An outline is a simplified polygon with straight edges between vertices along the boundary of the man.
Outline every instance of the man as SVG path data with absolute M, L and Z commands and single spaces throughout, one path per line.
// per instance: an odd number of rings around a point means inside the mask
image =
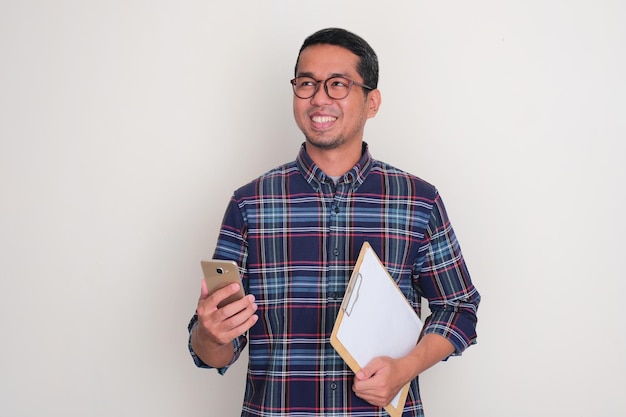
M 408 381 L 412 384 L 404 409 L 404 416 L 423 416 L 417 376 L 436 363 L 460 352 L 475 342 L 476 312 L 480 298 L 471 280 L 439 194 L 431 184 L 372 158 L 362 136 L 367 119 L 375 116 L 381 103 L 376 54 L 363 39 L 342 29 L 324 29 L 305 39 L 295 66 L 293 109 L 296 122 L 306 138 L 296 160 L 273 170 L 235 191 L 225 214 L 214 257 L 238 262 L 247 296 L 219 309 L 218 303 L 238 290 L 237 283 L 208 295 L 204 282 L 196 312 L 190 323 L 190 351 L 198 367 L 213 367 L 223 374 L 249 342 L 249 364 L 242 416 L 342 416 L 346 415 L 385 416 L 384 408 Z M 354 375 L 328 341 L 351 273 L 363 243 L 368 241 L 413 307 L 419 312 L 421 297 L 427 297 L 432 314 L 426 319 L 421 339 L 410 354 L 401 358 L 378 357 Z

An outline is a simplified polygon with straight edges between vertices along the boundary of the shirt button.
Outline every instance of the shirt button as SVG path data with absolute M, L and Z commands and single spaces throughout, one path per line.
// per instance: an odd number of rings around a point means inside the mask
M 333 251 L 334 256 L 339 256 L 340 252 L 338 248 L 335 248 Z
M 330 387 L 332 390 L 336 390 L 337 388 L 337 384 L 334 382 L 333 381 L 330 385 Z
M 334 210 L 335 213 L 339 213 L 340 212 L 340 208 L 339 207 L 335 207 Z

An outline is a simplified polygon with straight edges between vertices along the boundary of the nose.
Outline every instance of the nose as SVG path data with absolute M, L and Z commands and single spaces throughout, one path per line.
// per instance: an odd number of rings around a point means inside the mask
M 316 106 L 320 106 L 331 104 L 332 100 L 326 92 L 324 82 L 319 82 L 318 87 L 314 95 L 310 99 L 312 105 Z

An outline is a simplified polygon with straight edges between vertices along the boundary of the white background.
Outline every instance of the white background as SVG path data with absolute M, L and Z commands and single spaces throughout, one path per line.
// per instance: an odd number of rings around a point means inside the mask
M 88 1 L 1 0 L 0 5 L 0 373 L 0 416 L 236 416 L 241 405 L 246 355 L 224 377 L 194 367 L 187 353 L 187 322 L 195 307 L 201 279 L 200 258 L 210 256 L 227 199 L 235 188 L 276 165 L 293 159 L 303 139 L 292 119 L 289 81 L 302 39 L 322 27 L 342 26 L 364 36 L 379 53 L 383 108 L 365 131 L 373 156 L 418 175 L 439 186 L 483 301 L 479 311 L 479 343 L 463 354 L 424 373 L 421 383 L 428 416 L 614 416 L 626 414 L 626 337 L 624 321 L 625 154 L 622 143 L 626 135 L 626 5 L 619 0 L 435 1 L 242 1 L 160 0 Z

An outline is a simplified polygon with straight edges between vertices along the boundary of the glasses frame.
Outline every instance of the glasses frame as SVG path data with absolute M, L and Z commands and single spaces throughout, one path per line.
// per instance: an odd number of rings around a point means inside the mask
M 319 90 L 319 84 L 323 82 L 324 90 L 327 96 L 333 100 L 340 100 L 344 99 L 349 96 L 353 85 L 355 85 L 367 89 L 371 91 L 376 89 L 365 84 L 357 82 L 346 77 L 342 76 L 333 76 L 328 78 L 324 80 L 317 80 L 310 76 L 302 75 L 304 76 L 297 76 L 290 80 L 291 85 L 295 96 L 301 99 L 309 99 L 315 96 Z M 328 91 L 328 81 L 336 78 L 340 78 L 348 81 L 348 85 L 347 92 L 345 96 L 341 98 L 335 98 L 330 95 Z M 299 78 L 307 78 L 313 80 L 316 84 L 312 94 L 304 97 L 300 95 L 296 92 L 296 80 Z

